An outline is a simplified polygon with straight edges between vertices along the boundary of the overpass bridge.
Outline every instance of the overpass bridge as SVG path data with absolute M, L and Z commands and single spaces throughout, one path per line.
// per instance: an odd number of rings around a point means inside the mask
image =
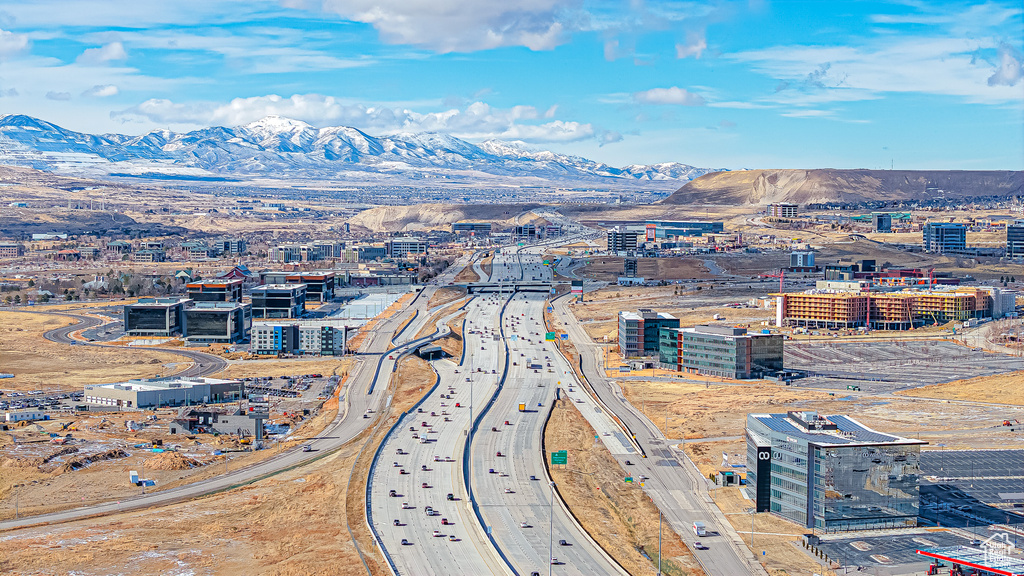
M 533 281 L 528 282 L 522 281 L 520 282 L 479 282 L 455 284 L 453 286 L 467 289 L 467 294 L 494 293 L 533 292 L 550 293 L 556 286 L 555 282 Z

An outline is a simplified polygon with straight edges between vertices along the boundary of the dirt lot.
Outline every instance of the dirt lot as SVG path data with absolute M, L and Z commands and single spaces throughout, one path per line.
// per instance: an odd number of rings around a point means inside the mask
M 721 290 L 714 290 L 701 286 L 701 290 L 678 286 L 652 287 L 627 287 L 611 286 L 586 294 L 584 302 L 574 304 L 570 307 L 574 315 L 582 322 L 587 333 L 596 341 L 615 341 L 617 336 L 617 317 L 619 310 L 635 311 L 639 308 L 650 308 L 660 312 L 666 312 L 680 319 L 680 323 L 683 327 L 719 321 L 736 325 L 746 325 L 753 328 L 774 317 L 774 312 L 770 309 L 746 307 L 746 298 Z M 732 307 L 725 304 L 740 304 L 742 307 Z M 719 320 L 714 319 L 716 314 L 720 316 Z
M 42 335 L 47 331 L 74 323 L 71 319 L 57 316 L 5 311 L 0 313 L 0 371 L 16 374 L 14 378 L 0 380 L 0 387 L 15 390 L 81 390 L 83 385 L 127 380 L 133 378 L 140 378 L 170 375 L 178 370 L 177 363 L 189 363 L 182 357 L 149 349 L 122 349 L 64 345 L 45 340 Z
M 460 288 L 442 287 L 435 291 L 428 302 L 428 308 L 432 308 L 436 306 L 447 304 L 461 298 L 466 295 L 466 291 Z
M 571 401 L 558 401 L 544 432 L 545 451 L 570 445 L 582 448 L 570 449 L 569 464 L 565 468 L 548 464 L 549 472 L 570 509 L 591 536 L 633 575 L 656 574 L 658 546 L 658 510 L 641 489 L 624 483 L 625 472 L 602 444 L 593 440 L 595 432 Z M 663 573 L 672 575 L 703 574 L 683 542 L 668 526 L 663 528 Z M 639 551 L 644 551 L 651 559 L 645 558 Z
M 236 490 L 180 505 L 50 527 L 23 530 L 5 535 L 5 553 L 0 556 L 0 572 L 7 574 L 68 574 L 70 569 L 83 576 L 125 573 L 127 567 L 136 574 L 177 574 L 247 576 L 253 574 L 278 576 L 352 574 L 365 572 L 346 529 L 343 501 L 348 485 L 348 474 L 357 446 L 352 445 L 315 463 Z
M 1016 405 L 1020 406 L 1024 405 L 1024 370 L 992 376 L 986 376 L 921 387 L 912 390 L 897 392 L 897 394 L 942 399 L 974 401 Z
M 701 260 L 691 258 L 639 258 L 637 275 L 649 281 L 666 280 L 701 279 L 713 278 Z M 623 257 L 594 256 L 587 258 L 588 264 L 576 272 L 578 276 L 592 279 L 613 282 L 623 273 Z
M 269 359 L 231 361 L 225 370 L 216 376 L 220 378 L 237 378 L 292 375 L 301 374 L 341 374 L 349 369 L 354 361 L 352 357 L 333 358 L 329 357 L 311 357 L 282 360 L 274 358 Z
M 468 265 L 458 272 L 454 278 L 454 282 L 460 283 L 463 282 L 476 282 L 480 280 L 480 276 L 476 272 L 472 265 Z

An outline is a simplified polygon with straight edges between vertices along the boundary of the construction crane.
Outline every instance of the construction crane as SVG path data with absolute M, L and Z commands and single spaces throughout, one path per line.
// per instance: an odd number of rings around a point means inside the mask
M 766 273 L 761 275 L 762 278 L 779 278 L 779 292 L 782 293 L 784 284 L 784 269 L 779 269 L 778 273 Z

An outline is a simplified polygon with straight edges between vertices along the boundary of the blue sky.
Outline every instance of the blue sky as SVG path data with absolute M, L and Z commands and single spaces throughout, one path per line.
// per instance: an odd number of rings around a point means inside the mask
M 537 147 L 584 156 L 618 166 L 673 161 L 707 167 L 786 168 L 1024 169 L 1024 19 L 1020 2 L 824 1 L 723 0 L 714 2 L 543 0 L 30 0 L 0 4 L 0 112 L 29 114 L 81 131 L 138 134 L 155 129 L 187 130 L 210 125 L 240 125 L 274 113 L 320 126 L 350 125 L 373 135 L 434 130 L 475 141 L 488 139 L 523 140 Z

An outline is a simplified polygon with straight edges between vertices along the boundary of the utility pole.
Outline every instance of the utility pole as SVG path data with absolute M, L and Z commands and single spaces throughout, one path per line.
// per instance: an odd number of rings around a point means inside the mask
M 658 556 L 659 554 L 658 567 L 658 576 L 662 576 L 662 532 L 663 514 L 659 508 L 659 549 Z

